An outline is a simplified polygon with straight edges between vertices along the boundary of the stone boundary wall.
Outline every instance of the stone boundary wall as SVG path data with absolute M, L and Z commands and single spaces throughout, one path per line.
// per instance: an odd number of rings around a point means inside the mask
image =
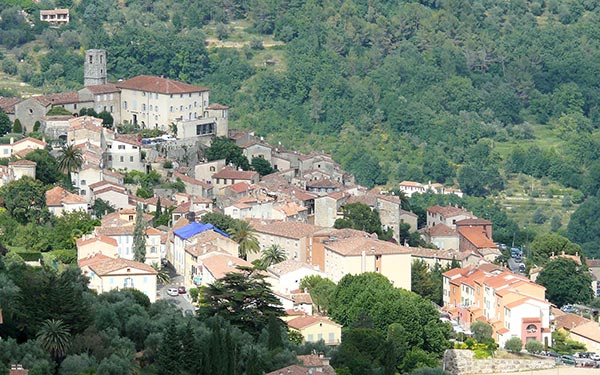
M 556 365 L 554 360 L 550 359 L 474 359 L 474 351 L 466 350 L 450 349 L 445 351 L 443 361 L 443 368 L 451 375 L 468 375 L 491 374 L 505 373 L 545 369 L 554 368 Z

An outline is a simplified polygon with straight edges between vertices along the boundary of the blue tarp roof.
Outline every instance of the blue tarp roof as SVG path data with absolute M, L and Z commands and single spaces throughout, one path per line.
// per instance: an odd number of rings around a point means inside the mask
M 174 234 L 181 238 L 185 240 L 205 231 L 212 230 L 224 236 L 229 238 L 229 235 L 223 231 L 211 224 L 210 223 L 206 224 L 194 222 L 185 226 L 174 231 Z

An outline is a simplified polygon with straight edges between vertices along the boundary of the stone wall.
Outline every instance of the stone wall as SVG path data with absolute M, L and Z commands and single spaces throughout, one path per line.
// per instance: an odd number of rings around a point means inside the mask
M 451 375 L 466 375 L 493 374 L 546 369 L 555 367 L 555 361 L 551 359 L 540 358 L 538 359 L 474 359 L 474 352 L 467 350 L 450 349 L 444 353 L 443 364 L 443 368 Z

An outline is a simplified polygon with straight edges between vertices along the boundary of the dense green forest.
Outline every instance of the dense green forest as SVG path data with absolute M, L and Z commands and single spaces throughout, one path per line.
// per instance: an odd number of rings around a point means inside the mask
M 112 81 L 144 73 L 165 76 L 210 87 L 213 101 L 231 106 L 231 127 L 252 129 L 272 143 L 302 150 L 326 150 L 367 187 L 406 180 L 435 181 L 460 187 L 466 194 L 482 197 L 516 195 L 526 201 L 541 196 L 558 197 L 558 206 L 532 206 L 519 224 L 530 228 L 545 224 L 543 231 L 558 231 L 584 246 L 588 255 L 600 255 L 595 233 L 585 229 L 593 199 L 600 186 L 599 77 L 600 36 L 596 26 L 600 17 L 599 1 L 517 0 L 445 0 L 395 1 L 227 0 L 203 2 L 128 0 L 44 0 L 37 4 L 27 0 L 12 0 L 1 3 L 0 40 L 4 47 L 2 72 L 47 92 L 79 88 L 82 81 L 82 51 L 87 48 L 107 48 Z M 57 30 L 37 20 L 39 8 L 69 7 L 72 23 Z M 582 205 L 572 229 L 568 221 L 573 203 Z M 236 48 L 215 48 L 208 40 L 231 41 Z M 19 13 L 21 8 L 30 13 L 25 19 Z

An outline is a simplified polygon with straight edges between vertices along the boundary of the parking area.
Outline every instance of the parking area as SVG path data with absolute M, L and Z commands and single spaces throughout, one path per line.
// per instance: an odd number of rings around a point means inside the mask
M 163 299 L 177 306 L 184 313 L 194 313 L 195 306 L 191 302 L 191 298 L 187 289 L 186 289 L 185 293 L 180 293 L 179 289 L 183 284 L 183 277 L 175 273 L 175 269 L 168 263 L 165 267 L 168 269 L 171 279 L 169 283 L 165 285 L 159 284 L 157 288 L 157 299 Z M 177 294 L 168 292 L 170 288 L 177 290 Z

